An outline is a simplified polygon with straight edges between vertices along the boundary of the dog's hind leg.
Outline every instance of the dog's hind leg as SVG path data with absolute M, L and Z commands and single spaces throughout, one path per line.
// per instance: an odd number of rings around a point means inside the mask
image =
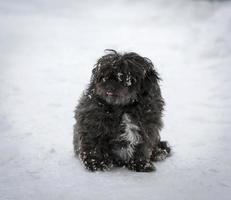
M 160 141 L 159 146 L 160 148 L 166 151 L 167 151 L 168 155 L 169 154 L 171 153 L 171 149 L 170 146 L 167 141 Z
M 170 156 L 171 150 L 171 149 L 167 141 L 160 141 L 157 148 L 154 149 L 152 153 L 151 160 L 154 161 L 161 161 L 165 159 L 169 156 Z

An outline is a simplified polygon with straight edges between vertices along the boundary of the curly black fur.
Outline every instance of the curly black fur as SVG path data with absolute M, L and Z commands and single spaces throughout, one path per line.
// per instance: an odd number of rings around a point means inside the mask
M 131 170 L 144 172 L 149 171 L 153 171 L 155 168 L 152 161 L 162 160 L 171 152 L 166 142 L 160 141 L 159 131 L 162 129 L 162 113 L 164 104 L 159 85 L 159 76 L 150 60 L 133 52 L 130 53 L 120 54 L 113 50 L 108 50 L 109 52 L 98 60 L 92 72 L 92 76 L 89 87 L 82 96 L 76 109 L 75 114 L 76 123 L 74 127 L 74 150 L 76 155 L 79 155 L 82 162 L 87 169 L 93 171 L 110 169 L 113 165 L 120 166 L 125 166 Z

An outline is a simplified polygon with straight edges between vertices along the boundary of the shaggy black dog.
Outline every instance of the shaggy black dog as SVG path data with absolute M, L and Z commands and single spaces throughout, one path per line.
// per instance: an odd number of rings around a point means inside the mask
M 160 141 L 159 131 L 162 127 L 162 114 L 164 103 L 158 83 L 160 79 L 152 63 L 148 58 L 142 57 L 133 52 L 130 53 L 120 54 L 113 50 L 108 50 L 108 53 L 99 59 L 95 66 L 92 73 L 92 77 L 88 88 L 81 98 L 75 112 L 76 123 L 74 127 L 74 150 L 76 155 L 79 155 L 81 160 L 86 168 L 91 171 L 110 169 L 113 165 L 118 166 L 125 166 L 131 170 L 144 172 L 153 171 L 155 168 L 152 161 L 162 160 L 168 156 L 170 149 L 166 142 Z

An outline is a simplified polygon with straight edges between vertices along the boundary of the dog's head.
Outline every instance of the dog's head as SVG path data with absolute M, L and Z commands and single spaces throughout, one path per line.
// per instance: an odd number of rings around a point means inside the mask
M 108 49 L 109 53 L 100 58 L 93 69 L 92 80 L 93 87 L 97 96 L 98 96 L 110 104 L 125 105 L 134 102 L 140 98 L 148 94 L 151 88 L 158 86 L 158 82 L 159 78 L 157 73 L 154 69 L 152 62 L 148 58 L 142 57 L 137 54 L 133 52 L 130 53 L 120 54 L 113 50 L 109 50 Z

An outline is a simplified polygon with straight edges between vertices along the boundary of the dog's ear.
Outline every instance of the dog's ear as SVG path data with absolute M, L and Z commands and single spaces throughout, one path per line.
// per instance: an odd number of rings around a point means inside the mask
M 92 69 L 91 81 L 92 83 L 95 79 L 96 81 L 97 68 L 97 66 L 96 66 Z
M 97 67 L 97 66 L 93 68 L 92 71 L 92 75 L 96 76 L 94 75 L 96 75 Z
M 145 72 L 144 77 L 141 84 L 141 89 L 142 93 L 144 96 L 148 94 L 149 93 L 151 89 L 158 89 L 159 86 L 158 83 L 160 79 L 159 75 L 158 74 L 153 67 L 152 65 L 150 68 L 149 66 L 149 69 Z

